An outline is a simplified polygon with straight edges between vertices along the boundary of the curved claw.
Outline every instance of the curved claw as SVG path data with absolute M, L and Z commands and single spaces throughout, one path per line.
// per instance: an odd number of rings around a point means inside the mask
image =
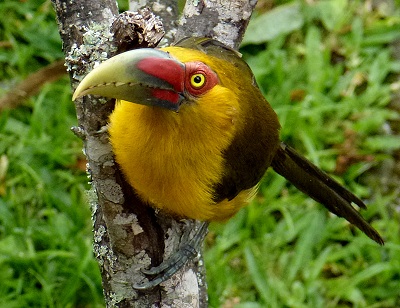
M 138 284 L 133 285 L 133 288 L 139 290 L 144 290 L 153 288 L 170 278 L 188 262 L 198 255 L 202 243 L 207 233 L 208 229 L 208 223 L 202 222 L 199 228 L 196 233 L 191 240 L 182 243 L 181 247 L 168 259 L 164 261 L 159 265 L 148 270 L 144 269 L 140 270 L 146 275 L 157 276 L 148 281 Z M 193 230 L 185 230 L 184 233 L 190 232 Z
M 149 269 L 141 269 L 142 273 L 149 275 L 155 275 L 160 274 L 163 272 L 168 272 L 175 269 L 174 273 L 180 269 L 185 263 L 197 256 L 198 250 L 194 247 L 192 247 L 190 243 L 188 243 L 180 249 L 175 253 L 168 259 L 157 266 Z
M 133 285 L 133 288 L 139 290 L 144 290 L 153 288 L 172 277 L 175 273 L 185 265 L 188 261 L 192 259 L 197 255 L 197 251 L 192 247 L 188 246 L 184 250 L 190 253 L 186 253 L 181 250 L 177 252 L 169 259 L 159 265 L 159 266 L 151 268 L 148 270 L 142 270 L 143 273 L 147 275 L 158 275 L 154 278 L 146 282 L 139 284 Z
M 160 277 L 156 278 L 147 282 L 146 282 L 139 284 L 133 284 L 132 287 L 137 290 L 148 290 L 153 288 L 165 281 L 164 279 L 163 281 L 163 277 Z M 169 278 L 168 276 L 167 280 Z

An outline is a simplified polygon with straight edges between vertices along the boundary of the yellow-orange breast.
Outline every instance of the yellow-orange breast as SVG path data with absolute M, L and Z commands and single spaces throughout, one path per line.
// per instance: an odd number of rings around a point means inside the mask
M 198 102 L 195 109 L 190 104 L 182 107 L 178 114 L 158 107 L 150 107 L 123 101 L 118 102 L 114 111 L 110 118 L 110 125 L 109 132 L 116 159 L 129 183 L 143 200 L 159 208 L 179 216 L 202 220 L 219 220 L 227 218 L 235 214 L 249 194 L 245 192 L 234 201 L 225 201 L 217 206 L 213 200 L 214 187 L 223 177 L 224 161 L 222 151 L 228 147 L 233 137 L 239 111 L 239 105 L 231 93 L 220 87 L 213 90 L 220 98 L 212 104 L 202 104 Z M 210 92 L 207 99 L 212 101 L 214 95 Z M 220 97 L 226 97 L 222 101 Z

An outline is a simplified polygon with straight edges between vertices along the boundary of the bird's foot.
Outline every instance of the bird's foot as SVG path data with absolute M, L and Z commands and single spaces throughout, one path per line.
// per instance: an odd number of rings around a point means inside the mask
M 178 250 L 171 255 L 171 257 L 164 261 L 159 265 L 146 270 L 142 268 L 142 272 L 147 276 L 154 276 L 149 281 L 133 285 L 133 288 L 139 290 L 144 290 L 153 288 L 170 278 L 189 261 L 197 256 L 201 248 L 202 243 L 208 231 L 208 222 L 202 222 L 197 224 L 197 229 L 193 237 L 189 239 L 190 234 L 194 231 L 191 228 L 193 224 L 187 225 L 182 236 L 182 241 Z

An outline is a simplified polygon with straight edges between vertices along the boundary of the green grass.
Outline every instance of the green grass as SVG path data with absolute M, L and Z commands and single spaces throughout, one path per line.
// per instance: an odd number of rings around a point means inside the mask
M 207 240 L 205 257 L 211 307 L 400 307 L 400 216 L 398 207 L 399 175 L 392 174 L 393 152 L 399 149 L 399 138 L 389 128 L 389 124 L 398 123 L 399 115 L 389 106 L 395 91 L 399 91 L 400 62 L 395 60 L 392 42 L 400 37 L 400 21 L 399 4 L 392 9 L 380 6 L 372 10 L 362 1 L 335 1 L 318 1 L 313 4 L 288 1 L 269 13 L 257 12 L 259 20 L 248 33 L 241 51 L 255 73 L 260 87 L 278 114 L 282 125 L 281 137 L 334 176 L 367 202 L 370 208 L 362 213 L 385 238 L 386 246 L 380 247 L 343 220 L 328 214 L 325 209 L 305 196 L 272 172 L 268 172 L 255 201 L 225 224 L 213 224 Z M 81 143 L 69 130 L 76 122 L 69 81 L 65 78 L 43 88 L 41 92 L 16 109 L 4 112 L 0 116 L 0 307 L 95 307 L 103 305 L 100 274 L 92 253 L 90 211 L 85 198 L 87 179 L 79 164 L 82 160 Z M 11 48 L 0 48 L 0 95 L 29 74 L 63 56 L 50 2 L 9 0 L 0 3 L 0 41 L 11 42 Z M 253 30 L 264 25 L 266 20 L 279 20 L 279 26 L 274 31 L 262 28 L 261 35 Z M 338 156 L 349 161 L 337 162 Z
M 71 92 L 68 79 L 64 77 L 61 81 L 45 86 L 38 95 L 30 99 L 17 109 L 0 113 L 0 307 L 51 307 L 102 306 L 101 281 L 97 264 L 92 254 L 92 241 L 90 217 L 91 213 L 85 199 L 85 191 L 88 187 L 86 174 L 76 166 L 83 157 L 81 143 L 68 129 L 76 123 L 74 107 L 71 101 Z M 11 48 L 0 49 L 0 75 L 1 82 L 0 95 L 14 84 L 41 67 L 63 57 L 60 40 L 50 2 L 29 1 L 22 3 L 18 1 L 8 1 L 0 3 L 0 40 L 11 42 Z

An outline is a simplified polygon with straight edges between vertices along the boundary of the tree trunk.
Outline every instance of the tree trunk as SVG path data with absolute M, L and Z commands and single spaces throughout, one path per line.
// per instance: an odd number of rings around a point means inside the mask
M 106 303 L 108 307 L 207 307 L 207 296 L 204 269 L 199 259 L 188 263 L 170 279 L 154 289 L 143 291 L 133 290 L 132 285 L 137 284 L 145 279 L 140 269 L 157 265 L 178 247 L 184 224 L 162 214 L 156 214 L 152 208 L 144 205 L 136 196 L 130 187 L 124 180 L 114 160 L 106 129 L 107 120 L 114 107 L 114 101 L 86 96 L 75 101 L 78 124 L 73 130 L 84 141 L 84 150 L 88 163 L 88 171 L 92 187 L 89 201 L 93 210 L 94 238 L 94 252 L 100 266 Z M 56 11 L 68 69 L 73 89 L 95 64 L 103 61 L 122 50 L 132 48 L 132 45 L 153 46 L 162 32 L 159 21 L 146 10 L 128 14 L 128 19 L 133 22 L 133 26 L 124 29 L 123 22 L 112 28 L 112 24 L 118 13 L 116 0 L 76 1 L 52 0 Z M 149 7 L 161 15 L 167 33 L 164 42 L 169 43 L 174 40 L 174 32 L 178 38 L 185 36 L 206 36 L 215 38 L 235 48 L 239 45 L 256 1 L 235 0 L 205 1 L 190 1 L 186 4 L 180 26 L 176 30 L 177 12 L 176 1 L 167 0 L 148 1 Z M 131 27 L 140 27 L 144 23 L 145 29 L 136 36 Z M 132 34 L 138 41 L 125 47 L 126 40 L 132 40 Z M 142 9 L 136 5 L 135 10 Z M 112 33 L 111 28 L 119 34 Z

